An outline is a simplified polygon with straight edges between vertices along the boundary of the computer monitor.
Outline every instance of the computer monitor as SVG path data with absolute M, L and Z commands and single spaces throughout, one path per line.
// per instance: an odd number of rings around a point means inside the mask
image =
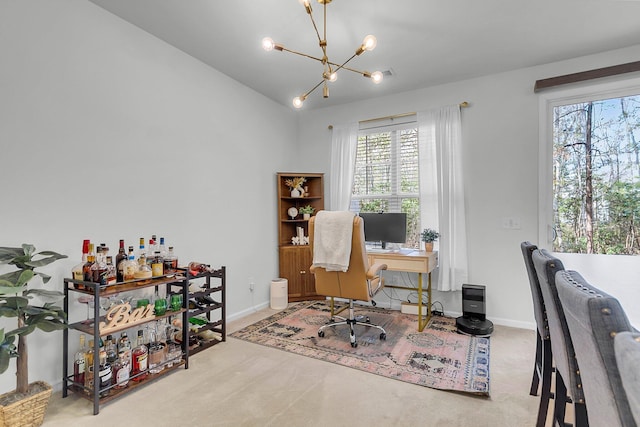
M 370 242 L 381 242 L 384 250 L 387 243 L 405 243 L 407 230 L 407 217 L 406 213 L 361 213 L 358 215 L 364 219 L 364 225 L 365 241 Z

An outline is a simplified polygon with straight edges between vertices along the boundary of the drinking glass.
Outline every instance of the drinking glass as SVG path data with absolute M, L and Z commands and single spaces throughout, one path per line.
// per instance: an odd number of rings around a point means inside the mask
M 172 311 L 177 311 L 181 309 L 183 301 L 182 294 L 172 294 L 170 298 L 170 306 Z
M 162 298 L 155 299 L 154 308 L 156 316 L 161 316 L 165 314 L 166 312 L 167 307 L 167 303 L 166 299 Z
M 87 314 L 86 318 L 87 319 L 82 322 L 83 324 L 87 324 L 91 323 L 90 314 L 90 309 L 94 307 L 94 297 L 91 295 L 82 295 L 77 298 L 79 303 L 86 304 L 87 306 Z

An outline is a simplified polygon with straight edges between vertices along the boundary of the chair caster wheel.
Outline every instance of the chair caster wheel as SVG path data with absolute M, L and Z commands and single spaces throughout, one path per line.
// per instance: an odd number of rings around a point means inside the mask
M 386 333 L 381 333 L 380 336 L 380 340 L 386 340 Z
M 322 338 L 323 337 L 325 336 L 324 331 L 318 331 L 318 336 Z
M 358 346 L 357 342 L 352 342 L 351 345 L 354 349 L 355 348 Z

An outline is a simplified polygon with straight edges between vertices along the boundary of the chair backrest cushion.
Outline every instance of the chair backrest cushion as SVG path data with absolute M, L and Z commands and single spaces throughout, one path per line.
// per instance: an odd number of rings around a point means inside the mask
M 521 243 L 521 248 L 528 276 L 532 296 L 534 311 L 534 315 L 538 331 L 540 335 L 543 339 L 549 339 L 549 331 L 546 311 L 543 300 L 542 292 L 540 288 L 540 284 L 534 267 L 532 257 L 533 253 L 537 248 L 537 246 L 528 241 L 526 241 Z
M 368 268 L 368 261 L 366 253 L 364 234 L 364 224 L 361 217 L 355 215 L 353 223 L 352 244 L 348 270 L 346 272 L 336 271 L 327 271 L 323 268 L 314 268 L 316 293 L 322 295 L 364 301 L 370 301 L 369 289 L 366 275 Z M 310 244 L 313 251 L 313 245 L 315 221 L 315 217 L 311 217 L 309 224 L 309 230 Z
M 548 321 L 552 352 L 555 361 L 556 371 L 560 373 L 565 382 L 568 392 L 575 402 L 584 402 L 584 396 L 579 375 L 578 364 L 561 303 L 558 297 L 555 280 L 556 273 L 565 269 L 562 263 L 558 258 L 554 257 L 545 249 L 539 249 L 534 251 L 532 256 L 542 293 Z
M 626 395 L 623 388 L 614 353 L 614 337 L 618 332 L 631 330 L 631 326 L 618 300 L 591 285 L 578 272 L 565 270 L 556 273 L 556 286 L 568 326 L 579 367 L 590 425 L 599 426 L 626 426 L 633 422 Z
M 626 393 L 630 409 L 636 425 L 640 427 L 640 333 L 636 332 L 622 332 L 617 334 L 614 339 L 614 350 L 617 364 L 623 386 Z

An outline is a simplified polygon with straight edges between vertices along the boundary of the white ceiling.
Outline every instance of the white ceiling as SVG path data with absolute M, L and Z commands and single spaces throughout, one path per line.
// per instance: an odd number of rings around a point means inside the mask
M 327 8 L 327 48 L 330 61 L 340 63 L 353 54 L 366 34 L 375 34 L 378 40 L 377 48 L 354 59 L 349 65 L 362 71 L 391 70 L 395 74 L 377 85 L 354 73 L 342 72 L 337 82 L 330 84 L 330 97 L 323 100 L 321 87 L 305 101 L 304 109 L 320 108 L 450 82 L 587 55 L 640 43 L 640 1 L 589 0 L 335 0 Z M 321 80 L 322 67 L 320 63 L 285 52 L 266 52 L 261 47 L 262 37 L 269 36 L 286 47 L 316 56 L 321 56 L 315 32 L 303 7 L 295 0 L 91 0 L 91 1 L 279 103 L 290 107 L 292 98 L 309 90 Z M 322 5 L 312 0 L 314 15 L 322 35 Z

